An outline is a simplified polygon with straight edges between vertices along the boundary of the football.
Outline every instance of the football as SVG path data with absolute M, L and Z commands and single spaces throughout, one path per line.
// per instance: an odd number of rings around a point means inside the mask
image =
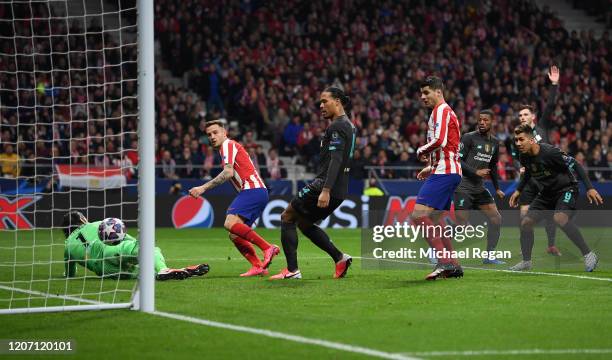
M 99 238 L 105 243 L 109 245 L 116 245 L 120 243 L 125 237 L 126 233 L 126 229 L 125 225 L 121 219 L 115 218 L 105 218 L 100 224 L 98 230 Z

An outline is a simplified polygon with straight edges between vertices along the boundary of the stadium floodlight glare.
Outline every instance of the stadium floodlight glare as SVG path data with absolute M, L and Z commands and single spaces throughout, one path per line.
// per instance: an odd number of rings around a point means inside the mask
M 154 311 L 154 279 L 153 256 L 154 242 L 154 79 L 153 2 L 148 0 L 109 2 L 102 0 L 0 0 L 4 15 L 0 22 L 0 151 L 9 161 L 0 182 L 0 314 L 130 308 L 150 312 Z M 128 233 L 140 239 L 137 279 L 120 280 L 118 275 L 99 276 L 79 264 L 72 268 L 66 265 L 65 236 L 62 224 L 65 213 L 80 210 L 91 222 L 114 216 L 126 224 Z M 94 250 L 88 247 L 84 262 L 93 261 L 89 256 Z

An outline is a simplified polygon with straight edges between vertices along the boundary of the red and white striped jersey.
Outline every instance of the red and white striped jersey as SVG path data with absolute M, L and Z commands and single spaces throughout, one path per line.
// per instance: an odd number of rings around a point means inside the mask
M 266 188 L 262 180 L 248 154 L 241 144 L 236 141 L 227 138 L 222 144 L 219 151 L 222 159 L 223 166 L 229 164 L 233 165 L 234 171 L 234 175 L 230 180 L 236 189 L 238 191 L 259 188 Z
M 426 155 L 430 155 L 430 163 L 433 168 L 432 174 L 462 174 L 459 156 L 460 132 L 460 125 L 456 115 L 449 105 L 444 102 L 435 107 L 432 112 L 428 121 L 427 144 L 420 147 L 417 151 L 417 156 Z

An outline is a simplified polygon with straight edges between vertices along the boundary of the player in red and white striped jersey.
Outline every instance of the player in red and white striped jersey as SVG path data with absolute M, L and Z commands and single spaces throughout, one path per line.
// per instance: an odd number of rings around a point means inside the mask
M 221 121 L 206 122 L 206 132 L 213 147 L 218 149 L 222 158 L 223 170 L 217 177 L 202 185 L 189 190 L 189 194 L 196 198 L 208 190 L 230 180 L 239 193 L 227 210 L 224 226 L 230 233 L 230 238 L 241 253 L 252 265 L 251 269 L 240 276 L 249 276 L 264 275 L 268 273 L 267 268 L 270 264 L 274 256 L 278 255 L 280 251 L 279 247 L 268 243 L 250 227 L 260 215 L 268 202 L 268 193 L 264 183 L 244 148 L 237 142 L 227 138 L 227 133 Z M 264 260 L 260 261 L 251 243 L 257 245 L 264 253 Z
M 426 107 L 433 108 L 428 123 L 427 143 L 417 150 L 417 155 L 421 160 L 430 163 L 416 176 L 420 180 L 427 179 L 419 191 L 412 215 L 412 223 L 426 227 L 437 226 L 443 211 L 449 210 L 455 190 L 461 181 L 461 166 L 459 157 L 460 131 L 460 124 L 454 112 L 445 101 L 443 93 L 444 87 L 441 78 L 429 75 L 421 85 L 421 99 Z M 456 260 L 443 255 L 438 260 L 438 264 L 432 273 L 427 276 L 426 280 L 434 280 L 439 277 L 459 277 L 463 276 L 463 271 Z M 427 239 L 431 247 L 435 249 L 438 254 L 444 254 L 445 250 L 453 252 L 451 238 L 436 235 L 436 231 L 428 231 L 431 235 Z
M 219 149 L 220 154 L 222 158 L 223 165 L 232 164 L 234 168 L 234 173 L 230 180 L 235 189 L 239 191 L 260 188 L 265 188 L 264 182 L 262 180 L 245 149 L 237 141 L 226 138 L 223 142 Z
M 433 108 L 433 110 L 428 121 L 427 139 L 428 143 L 420 147 L 417 151 L 418 156 L 423 157 L 430 156 L 430 160 L 431 174 L 457 174 L 461 175 L 461 169 L 459 155 L 460 133 L 460 124 L 454 112 L 446 102 L 442 102 Z

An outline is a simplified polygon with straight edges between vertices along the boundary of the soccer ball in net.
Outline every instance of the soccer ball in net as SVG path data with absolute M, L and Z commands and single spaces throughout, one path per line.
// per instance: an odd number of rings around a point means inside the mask
M 109 245 L 117 245 L 125 238 L 126 234 L 126 229 L 125 225 L 121 219 L 115 218 L 105 218 L 100 224 L 98 230 L 99 238 L 105 243 Z

